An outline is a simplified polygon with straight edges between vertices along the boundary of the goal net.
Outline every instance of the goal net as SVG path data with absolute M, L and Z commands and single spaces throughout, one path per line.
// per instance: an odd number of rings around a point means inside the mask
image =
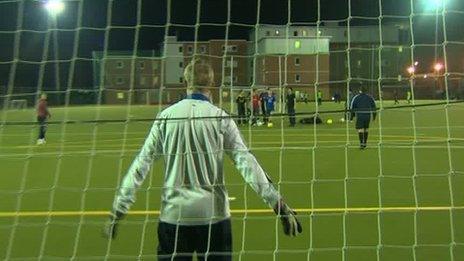
M 231 215 L 234 260 L 464 260 L 464 78 L 464 2 L 460 0 L 406 0 L 402 1 L 366 0 L 301 1 L 297 0 L 97 0 L 35 1 L 10 0 L 0 2 L 0 102 L 0 260 L 151 260 L 157 258 L 158 230 L 162 194 L 166 191 L 163 160 L 156 161 L 136 194 L 137 199 L 119 226 L 118 237 L 112 241 L 101 237 L 100 232 L 108 217 L 124 176 L 141 148 L 157 114 L 186 97 L 185 67 L 194 59 L 202 59 L 213 67 L 214 81 L 208 87 L 210 102 L 226 111 L 238 125 L 243 139 L 287 203 L 294 208 L 304 232 L 295 238 L 285 236 L 279 219 L 245 181 L 230 159 L 224 161 L 224 175 Z M 376 115 L 361 126 L 352 105 L 360 90 L 375 99 Z M 45 92 L 51 118 L 38 121 L 36 108 Z M 359 140 L 367 136 L 367 148 L 361 149 Z

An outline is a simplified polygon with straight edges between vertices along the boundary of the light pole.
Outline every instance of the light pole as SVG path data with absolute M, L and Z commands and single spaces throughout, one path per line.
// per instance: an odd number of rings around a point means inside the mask
M 443 10 L 447 2 L 447 0 L 425 0 L 425 4 L 426 6 L 425 10 L 428 11 L 432 11 L 432 9 L 435 13 L 435 34 L 434 55 L 434 64 L 438 64 L 438 36 L 439 31 L 438 24 L 438 19 L 440 10 Z
M 408 105 L 411 101 L 413 96 L 413 90 L 415 82 L 415 76 L 416 68 L 415 66 L 419 65 L 418 64 L 417 60 L 415 63 L 407 68 L 407 72 L 408 72 L 410 76 L 409 79 L 410 84 L 410 88 L 407 92 L 407 99 Z
M 441 95 L 443 92 L 439 83 L 439 79 L 441 71 L 444 67 L 445 66 L 441 63 L 438 62 L 434 64 L 435 80 L 435 91 L 438 91 L 438 89 Z
M 60 89 L 60 74 L 59 53 L 58 40 L 57 27 L 58 29 L 57 22 L 57 16 L 65 10 L 65 3 L 61 0 L 49 0 L 44 3 L 44 8 L 48 11 L 51 22 L 51 27 L 53 30 L 53 39 L 54 53 L 55 65 L 54 63 L 55 71 L 55 88 L 58 94 L 54 97 L 57 97 L 58 105 L 60 102 L 60 94 L 58 93 Z

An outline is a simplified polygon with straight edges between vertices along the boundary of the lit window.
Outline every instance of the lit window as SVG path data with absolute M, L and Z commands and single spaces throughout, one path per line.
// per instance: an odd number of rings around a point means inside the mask
M 275 35 L 279 35 L 280 33 L 280 31 L 279 30 L 275 30 Z
M 306 30 L 302 30 L 302 34 L 303 36 L 307 36 L 307 31 Z
M 124 62 L 122 61 L 117 61 L 117 68 L 123 68 L 124 66 Z
M 301 41 L 298 40 L 294 42 L 294 45 L 295 49 L 300 49 L 301 45 Z

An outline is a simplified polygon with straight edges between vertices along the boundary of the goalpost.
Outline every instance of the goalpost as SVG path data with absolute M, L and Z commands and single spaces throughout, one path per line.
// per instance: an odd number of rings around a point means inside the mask
M 162 161 L 156 162 L 138 193 L 137 201 L 120 226 L 117 240 L 103 240 L 99 234 L 112 206 L 112 201 L 130 164 L 139 150 L 157 114 L 186 96 L 183 70 L 192 58 L 206 59 L 212 65 L 216 79 L 211 89 L 213 103 L 237 119 L 237 97 L 242 90 L 247 100 L 247 117 L 258 117 L 260 124 L 254 126 L 251 119 L 240 127 L 244 140 L 291 207 L 295 209 L 305 231 L 297 238 L 284 237 L 279 218 L 255 195 L 228 160 L 223 164 L 232 215 L 233 260 L 464 260 L 464 163 L 463 71 L 464 35 L 459 29 L 464 20 L 464 5 L 458 0 L 363 1 L 232 0 L 214 1 L 201 0 L 127 1 L 104 0 L 30 1 L 14 0 L 0 2 L 0 9 L 10 14 L 11 23 L 0 22 L 0 46 L 6 46 L 0 57 L 0 72 L 6 89 L 0 93 L 4 105 L 0 117 L 0 260 L 148 260 L 156 258 L 157 224 L 164 179 Z M 347 119 L 350 101 L 363 86 L 377 101 L 377 120 L 371 122 L 368 149 L 360 151 L 354 122 Z M 37 146 L 36 113 L 26 105 L 39 101 L 41 92 L 47 92 L 53 118 L 48 120 L 47 145 Z M 253 115 L 252 93 L 260 94 L 269 90 L 276 99 L 271 125 L 262 125 L 263 114 Z M 297 127 L 289 127 L 286 93 L 291 88 L 296 95 Z M 299 124 L 298 119 L 320 117 L 323 124 Z M 342 103 L 331 102 L 336 94 Z
M 25 99 L 12 99 L 14 100 L 10 100 L 9 103 L 8 108 L 12 110 L 23 110 L 27 108 L 27 100 Z

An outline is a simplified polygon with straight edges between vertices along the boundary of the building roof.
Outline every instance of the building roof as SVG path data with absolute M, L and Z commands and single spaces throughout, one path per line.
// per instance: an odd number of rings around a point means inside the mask
M 113 57 L 126 57 L 124 58 L 130 57 L 134 57 L 134 56 L 139 58 L 148 57 L 160 57 L 161 55 L 160 51 L 158 50 L 137 50 L 135 55 L 133 51 L 121 50 L 108 50 L 106 53 L 106 57 L 110 56 Z M 103 59 L 104 53 L 103 51 L 94 51 L 93 54 L 94 59 Z

